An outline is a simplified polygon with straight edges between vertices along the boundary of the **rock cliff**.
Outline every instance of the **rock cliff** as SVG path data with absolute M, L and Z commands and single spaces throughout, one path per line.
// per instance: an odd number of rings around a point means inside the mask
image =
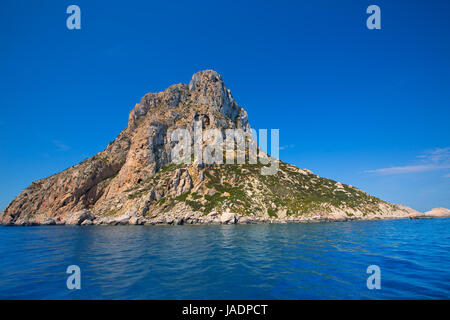
M 261 175 L 262 164 L 236 164 L 208 165 L 195 162 L 188 164 L 176 164 L 170 161 L 173 144 L 170 134 L 177 128 L 186 128 L 193 133 L 195 124 L 200 122 L 204 129 L 217 127 L 224 135 L 226 129 L 240 129 L 248 134 L 251 130 L 246 111 L 237 104 L 218 73 L 211 70 L 195 73 L 190 83 L 173 85 L 163 92 L 146 94 L 130 113 L 128 125 L 105 150 L 66 170 L 44 179 L 34 182 L 14 199 L 0 214 L 0 223 L 6 225 L 63 224 L 163 224 L 289 222 L 366 219 L 402 218 L 419 213 L 407 207 L 391 204 L 369 195 L 355 187 L 317 176 L 307 169 L 301 169 L 280 161 L 276 175 Z

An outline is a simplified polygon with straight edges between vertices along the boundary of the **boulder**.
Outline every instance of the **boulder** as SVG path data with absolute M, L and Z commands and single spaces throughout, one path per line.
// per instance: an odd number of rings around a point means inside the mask
M 138 217 L 131 217 L 128 222 L 128 224 L 133 225 L 140 225 L 144 222 Z
M 183 221 L 184 222 L 182 218 L 178 219 L 175 219 L 173 222 L 174 225 L 183 225 Z
M 49 218 L 45 219 L 42 223 L 42 225 L 56 225 L 56 224 L 55 220 L 51 218 Z
M 223 213 L 220 217 L 220 222 L 223 224 L 235 224 L 236 222 L 236 215 L 233 213 Z
M 92 220 L 96 217 L 88 210 L 85 209 L 78 211 L 71 214 L 68 218 L 66 222 L 66 224 L 73 225 L 80 225 L 86 220 Z
M 249 223 L 249 219 L 245 217 L 240 217 L 237 222 L 241 224 L 245 224 Z
M 130 217 L 128 216 L 121 216 L 114 220 L 116 221 L 118 225 L 125 225 L 129 223 Z

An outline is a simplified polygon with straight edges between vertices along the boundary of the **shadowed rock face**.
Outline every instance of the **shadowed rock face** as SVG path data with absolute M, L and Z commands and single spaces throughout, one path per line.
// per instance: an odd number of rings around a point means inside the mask
M 259 175 L 260 165 L 225 165 L 221 166 L 177 165 L 169 164 L 171 149 L 170 134 L 176 128 L 186 128 L 192 133 L 194 129 L 194 121 L 201 121 L 203 128 L 217 128 L 224 133 L 226 129 L 239 128 L 248 133 L 250 129 L 246 111 L 238 106 L 219 74 L 211 69 L 194 74 L 190 83 L 173 85 L 163 92 L 146 94 L 130 113 L 128 125 L 105 150 L 79 164 L 50 177 L 34 182 L 13 200 L 0 214 L 0 223 L 12 225 L 55 224 L 120 224 L 167 223 L 171 224 L 194 223 L 234 223 L 362 219 L 407 217 L 416 211 L 409 208 L 389 204 L 352 187 L 319 177 L 308 170 L 304 170 L 282 163 L 279 171 L 274 177 Z

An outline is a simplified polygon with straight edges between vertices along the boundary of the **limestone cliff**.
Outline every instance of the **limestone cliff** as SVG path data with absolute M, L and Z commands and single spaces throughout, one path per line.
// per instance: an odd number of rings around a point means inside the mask
M 128 125 L 105 150 L 73 167 L 47 178 L 34 182 L 12 201 L 0 214 L 0 223 L 7 225 L 61 224 L 80 224 L 229 223 L 272 222 L 393 218 L 406 217 L 418 212 L 403 206 L 393 205 L 371 196 L 354 187 L 317 176 L 308 170 L 299 168 L 280 162 L 280 168 L 275 175 L 260 175 L 261 164 L 225 164 L 221 165 L 181 164 L 170 163 L 173 144 L 170 140 L 170 132 L 177 128 L 187 128 L 192 131 L 196 121 L 201 121 L 204 128 L 233 129 L 237 128 L 249 133 L 250 128 L 246 111 L 238 106 L 219 74 L 211 70 L 195 73 L 188 85 L 182 84 L 173 85 L 163 92 L 146 94 L 130 113 Z

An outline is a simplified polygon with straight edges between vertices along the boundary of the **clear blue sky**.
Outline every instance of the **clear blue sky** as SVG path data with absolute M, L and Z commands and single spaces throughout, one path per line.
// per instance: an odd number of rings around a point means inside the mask
M 247 110 L 253 128 L 280 128 L 281 159 L 324 176 L 356 186 L 387 201 L 409 205 L 421 211 L 440 206 L 450 207 L 450 134 L 448 124 L 450 116 L 450 1 L 341 1 L 211 1 L 103 1 L 97 0 L 45 1 L 1 0 L 0 9 L 0 207 L 4 208 L 18 193 L 33 181 L 63 170 L 100 151 L 126 126 L 129 112 L 145 93 L 159 91 L 175 83 L 187 83 L 194 72 L 211 68 L 222 74 L 238 103 Z M 66 7 L 72 4 L 80 5 L 82 18 L 81 30 L 70 31 L 66 27 Z M 382 30 L 367 30 L 365 9 L 372 4 L 381 6 Z

